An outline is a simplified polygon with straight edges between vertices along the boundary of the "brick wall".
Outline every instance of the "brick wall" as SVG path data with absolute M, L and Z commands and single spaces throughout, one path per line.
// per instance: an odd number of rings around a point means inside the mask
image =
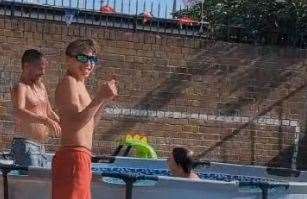
M 306 101 L 306 89 L 304 85 L 306 76 L 307 50 L 255 46 L 244 44 L 225 43 L 197 38 L 176 37 L 171 35 L 160 35 L 148 32 L 137 32 L 93 26 L 72 25 L 68 26 L 57 22 L 7 18 L 0 18 L 0 101 L 6 108 L 6 112 L 1 114 L 0 128 L 1 136 L 0 143 L 1 149 L 6 149 L 14 135 L 14 121 L 12 115 L 11 99 L 9 93 L 10 88 L 18 79 L 20 72 L 20 57 L 27 48 L 36 48 L 46 54 L 50 64 L 47 75 L 44 80 L 48 88 L 50 99 L 53 104 L 55 86 L 64 73 L 63 64 L 65 47 L 72 40 L 82 37 L 90 37 L 97 41 L 101 49 L 99 55 L 105 62 L 97 67 L 87 86 L 94 93 L 98 82 L 115 73 L 119 79 L 119 98 L 116 105 L 109 107 L 94 136 L 94 152 L 98 154 L 110 154 L 115 148 L 119 139 L 128 133 L 141 133 L 146 135 L 160 157 L 166 157 L 174 146 L 186 146 L 207 159 L 225 162 L 248 164 L 273 164 L 289 166 L 294 147 L 295 135 L 299 133 L 302 139 L 299 151 L 304 152 L 305 140 L 304 136 Z M 57 150 L 59 139 L 50 139 L 46 145 L 49 151 Z M 301 152 L 298 157 L 304 157 Z

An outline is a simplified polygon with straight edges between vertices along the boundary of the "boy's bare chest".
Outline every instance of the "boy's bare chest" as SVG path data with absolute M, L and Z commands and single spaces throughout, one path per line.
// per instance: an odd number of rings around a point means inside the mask
M 82 108 L 84 108 L 90 104 L 91 102 L 91 98 L 86 88 L 84 87 L 80 87 L 78 90 L 79 96 L 78 94 L 79 98 L 79 101 Z

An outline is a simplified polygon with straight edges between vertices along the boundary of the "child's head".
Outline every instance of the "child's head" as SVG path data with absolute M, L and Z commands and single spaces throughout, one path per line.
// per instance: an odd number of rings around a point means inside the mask
M 194 164 L 193 156 L 193 152 L 192 151 L 182 147 L 178 147 L 174 148 L 169 158 L 168 159 L 168 165 L 170 169 L 173 174 L 184 173 L 188 175 L 190 174 L 193 168 Z
M 48 65 L 48 61 L 47 60 L 41 52 L 35 49 L 29 49 L 24 52 L 24 53 L 21 60 L 21 64 L 23 72 L 23 75 L 27 77 L 26 78 L 34 81 L 38 80 L 40 77 L 46 73 L 46 69 Z
M 96 56 L 96 46 L 94 41 L 90 39 L 79 39 L 72 42 L 67 46 L 65 54 L 66 54 L 66 59 L 67 63 L 68 71 L 74 75 L 83 79 L 89 77 L 89 76 L 93 70 L 98 60 Z

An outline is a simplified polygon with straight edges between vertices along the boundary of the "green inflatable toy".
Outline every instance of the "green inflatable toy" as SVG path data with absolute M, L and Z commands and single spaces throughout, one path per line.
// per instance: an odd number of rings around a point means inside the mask
M 133 135 L 135 136 L 129 135 L 127 135 L 122 144 L 128 147 L 134 148 L 136 152 L 136 156 L 139 158 L 156 159 L 157 159 L 157 155 L 155 151 L 147 142 L 147 138 L 145 136 Z

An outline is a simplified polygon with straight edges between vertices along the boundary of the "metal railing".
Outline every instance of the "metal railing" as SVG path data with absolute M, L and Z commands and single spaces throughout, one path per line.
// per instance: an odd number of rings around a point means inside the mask
M 46 1 L 48 4 L 24 2 L 27 0 L 15 0 L 5 1 L 3 0 L 0 4 L 0 16 L 14 18 L 37 19 L 47 21 L 58 21 L 63 22 L 69 25 L 73 23 L 116 28 L 129 29 L 136 31 L 146 31 L 177 35 L 196 36 L 200 36 L 204 28 L 204 23 L 193 21 L 186 21 L 178 19 L 172 19 L 169 14 L 168 7 L 165 5 L 165 16 L 161 17 L 161 2 L 158 4 L 157 17 L 153 14 L 155 5 L 151 2 L 150 8 L 152 10 L 147 11 L 147 5 L 144 0 L 143 1 L 143 9 L 140 9 L 139 2 L 142 0 L 135 0 L 134 11 L 129 13 L 129 9 L 132 9 L 128 2 L 128 9 L 123 5 L 124 0 L 121 0 L 120 7 L 114 10 L 117 5 L 116 0 L 113 0 L 114 8 L 111 6 L 109 1 L 100 1 L 100 4 L 95 5 L 96 0 L 89 5 L 86 4 L 86 0 L 84 4 L 78 4 L 78 1 L 53 1 L 59 3 L 49 4 L 51 1 Z M 74 4 L 67 4 L 67 2 L 74 2 Z M 175 5 L 171 10 L 175 10 L 176 4 Z M 128 12 L 124 12 L 126 8 Z M 119 9 L 120 12 L 116 12 Z
M 3 2 L 13 2 L 27 4 L 49 6 L 56 7 L 69 8 L 81 10 L 101 11 L 102 7 L 108 6 L 112 8 L 115 13 L 128 14 L 133 15 L 137 14 L 141 14 L 145 12 L 150 12 L 154 17 L 159 18 L 163 18 L 168 19 L 173 18 L 172 13 L 180 10 L 187 6 L 185 1 L 179 0 L 3 0 Z
M 116 28 L 129 29 L 136 31 L 148 31 L 156 33 L 208 38 L 216 40 L 220 40 L 241 43 L 249 43 L 261 45 L 271 44 L 285 46 L 292 46 L 302 48 L 307 48 L 307 36 L 305 31 L 299 31 L 299 27 L 286 35 L 284 35 L 280 32 L 273 33 L 269 32 L 255 33 L 245 24 L 238 25 L 230 23 L 215 23 L 206 21 L 205 13 L 207 12 L 203 5 L 205 1 L 199 0 L 2 0 L 0 3 L 0 16 L 28 18 L 43 20 L 61 21 L 69 25 L 73 23 L 93 25 Z M 194 18 L 188 14 L 195 9 L 202 13 L 202 17 Z

